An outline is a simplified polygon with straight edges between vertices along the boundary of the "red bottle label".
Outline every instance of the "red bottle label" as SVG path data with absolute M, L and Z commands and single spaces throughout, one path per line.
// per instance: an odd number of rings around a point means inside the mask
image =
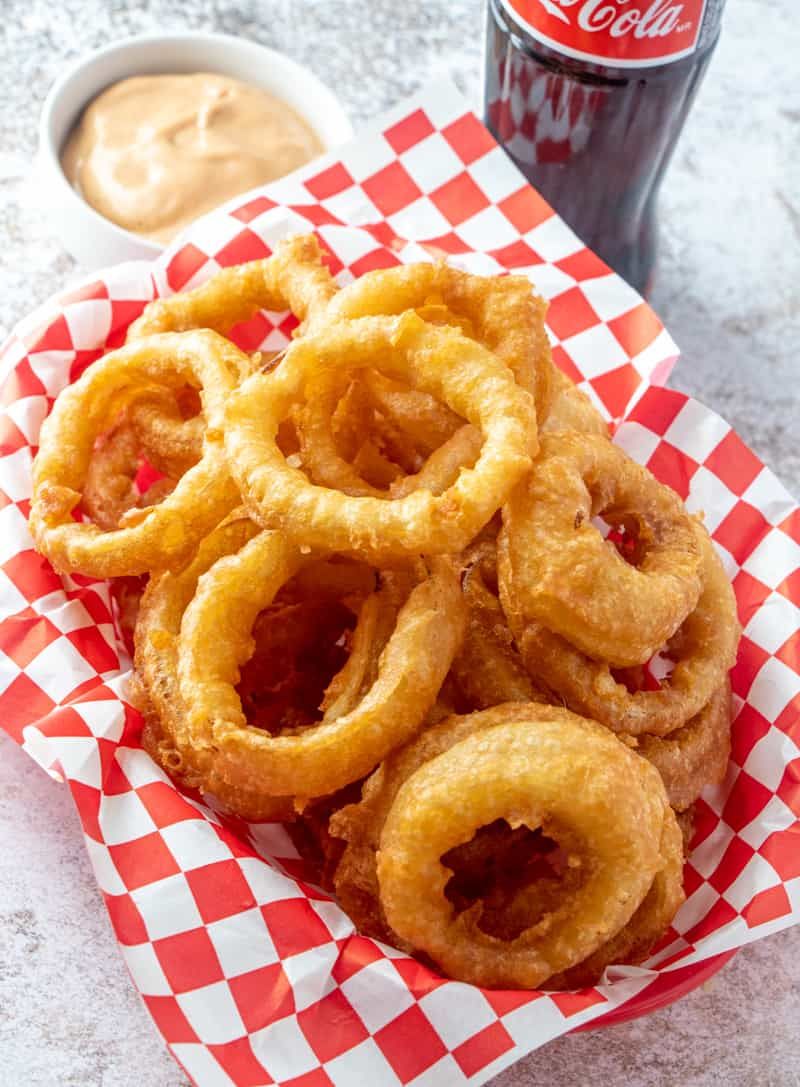
M 499 0 L 512 16 L 525 27 L 534 38 L 567 56 L 615 67 L 644 67 L 667 63 L 689 55 L 696 49 L 707 0 L 573 0 Z

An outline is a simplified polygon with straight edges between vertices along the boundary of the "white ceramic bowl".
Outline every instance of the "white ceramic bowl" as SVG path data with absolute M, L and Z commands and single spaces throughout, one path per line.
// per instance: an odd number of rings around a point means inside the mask
M 39 168 L 43 192 L 53 227 L 67 250 L 89 269 L 132 259 L 153 259 L 164 247 L 115 225 L 88 205 L 67 180 L 60 165 L 60 152 L 69 133 L 85 107 L 106 87 L 126 77 L 141 74 L 210 71 L 228 75 L 258 86 L 287 102 L 312 126 L 326 150 L 350 139 L 354 131 L 340 103 L 329 89 L 307 69 L 287 57 L 257 43 L 222 34 L 185 32 L 166 35 L 151 35 L 128 38 L 86 56 L 64 73 L 50 89 L 42 109 L 39 133 Z

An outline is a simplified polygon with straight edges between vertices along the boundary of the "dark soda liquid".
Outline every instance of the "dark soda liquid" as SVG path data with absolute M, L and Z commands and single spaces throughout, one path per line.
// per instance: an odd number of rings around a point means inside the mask
M 709 0 L 696 51 L 688 57 L 651 68 L 614 68 L 568 58 L 534 39 L 494 0 L 488 0 L 485 66 L 485 120 L 492 133 L 539 192 L 592 250 L 643 294 L 650 290 L 656 257 L 656 204 L 659 187 L 717 42 L 724 0 Z

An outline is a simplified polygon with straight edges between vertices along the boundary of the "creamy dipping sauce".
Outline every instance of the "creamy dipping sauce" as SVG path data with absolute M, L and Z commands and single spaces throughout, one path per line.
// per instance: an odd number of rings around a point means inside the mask
M 316 133 L 289 105 L 256 87 L 217 73 L 134 76 L 111 86 L 90 103 L 68 139 L 60 158 L 65 174 L 84 199 L 103 216 L 127 230 L 166 244 L 194 219 L 241 192 L 283 176 L 324 150 Z

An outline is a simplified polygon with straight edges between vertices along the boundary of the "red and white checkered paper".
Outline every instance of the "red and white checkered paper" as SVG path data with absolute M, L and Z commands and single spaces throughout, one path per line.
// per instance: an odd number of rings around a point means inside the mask
M 410 100 L 351 145 L 202 219 L 156 263 L 117 266 L 51 303 L 18 327 L 1 354 L 5 380 L 0 407 L 0 724 L 73 793 L 100 888 L 132 978 L 175 1057 L 201 1087 L 331 1087 L 479 1084 L 551 1038 L 624 1009 L 645 1009 L 667 1000 L 723 954 L 800 919 L 800 512 L 785 489 L 720 417 L 683 395 L 660 387 L 676 357 L 675 345 L 647 305 L 588 251 L 523 179 L 452 87 L 442 83 Z M 27 526 L 32 464 L 40 425 L 59 391 L 104 351 L 120 343 L 128 325 L 151 297 L 199 284 L 220 267 L 266 255 L 286 232 L 317 230 L 343 282 L 370 269 L 430 257 L 420 242 L 434 244 L 465 269 L 483 273 L 522 272 L 550 302 L 549 321 L 557 361 L 619 425 L 616 440 L 705 516 L 736 590 L 744 636 L 733 678 L 737 710 L 729 772 L 723 785 L 704 794 L 685 879 L 688 898 L 665 941 L 646 966 L 614 969 L 605 985 L 579 993 L 493 992 L 446 980 L 414 960 L 359 934 L 336 903 L 304 880 L 304 867 L 282 826 L 242 824 L 214 814 L 196 797 L 182 794 L 139 747 L 140 718 L 125 700 L 129 662 L 116 626 L 107 584 L 81 576 L 61 577 L 33 549 Z M 235 332 L 247 349 L 281 347 L 292 325 L 285 315 L 261 314 Z

